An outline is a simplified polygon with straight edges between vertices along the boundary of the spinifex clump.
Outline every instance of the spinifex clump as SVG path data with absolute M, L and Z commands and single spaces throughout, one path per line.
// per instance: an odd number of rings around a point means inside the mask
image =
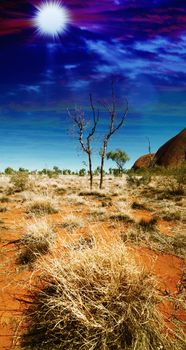
M 27 330 L 22 339 L 22 349 L 47 350 L 127 350 L 177 350 L 182 348 L 173 337 L 169 338 L 166 333 L 166 328 L 157 305 L 160 301 L 154 279 L 148 274 L 136 267 L 124 245 L 119 242 L 115 243 L 95 246 L 82 250 L 71 250 L 66 254 L 57 258 L 51 258 L 47 261 L 43 260 L 41 267 L 40 283 L 41 287 L 30 295 L 28 307 L 26 311 Z

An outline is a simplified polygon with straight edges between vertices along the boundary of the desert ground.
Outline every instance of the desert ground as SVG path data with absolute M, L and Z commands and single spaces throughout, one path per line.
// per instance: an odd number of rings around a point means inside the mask
M 185 339 L 185 323 L 186 319 L 185 298 L 186 277 L 185 273 L 186 231 L 186 201 L 184 184 L 179 184 L 174 177 L 155 175 L 150 177 L 141 175 L 115 177 L 107 174 L 104 179 L 104 190 L 99 190 L 98 185 L 99 181 L 98 177 L 94 177 L 94 189 L 90 191 L 87 176 L 61 175 L 50 178 L 44 175 L 30 175 L 26 178 L 18 173 L 17 178 L 6 175 L 0 175 L 0 250 L 0 349 L 5 350 L 27 348 L 23 340 L 23 335 L 28 333 L 30 318 L 27 311 L 35 292 L 40 289 L 43 282 L 42 277 L 50 267 L 51 261 L 58 261 L 64 257 L 64 261 L 73 262 L 66 257 L 70 254 L 70 258 L 86 254 L 86 260 L 96 255 L 96 250 L 105 249 L 113 254 L 115 247 L 122 248 L 128 263 L 146 276 L 152 276 L 159 301 L 156 306 L 157 314 L 161 316 L 164 323 L 164 331 L 173 343 L 172 349 L 184 349 Z M 82 346 L 82 349 L 122 349 L 120 345 L 111 346 L 107 345 L 92 346 Z M 37 345 L 33 345 L 32 349 L 50 349 Z M 168 345 L 161 346 L 156 348 L 168 350 Z M 141 349 L 156 349 L 150 345 Z M 62 349 L 56 345 L 51 350 Z M 76 349 L 76 347 L 66 346 L 66 349 Z

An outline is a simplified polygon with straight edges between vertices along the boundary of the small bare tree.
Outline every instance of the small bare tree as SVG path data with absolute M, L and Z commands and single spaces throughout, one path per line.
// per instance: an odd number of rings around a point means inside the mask
M 153 165 L 153 159 L 154 155 L 152 154 L 151 147 L 151 143 L 149 137 L 147 137 L 148 143 L 148 147 L 149 161 L 149 167 L 151 168 Z
M 92 96 L 91 94 L 89 95 L 91 110 L 92 110 L 93 120 L 93 124 L 90 130 L 86 136 L 84 136 L 85 132 L 86 134 L 87 124 L 84 117 L 84 112 L 76 107 L 73 111 L 68 110 L 68 113 L 72 120 L 75 126 L 77 127 L 78 131 L 79 140 L 82 150 L 87 154 L 88 158 L 89 177 L 90 183 L 90 189 L 92 189 L 93 185 L 93 180 L 92 159 L 92 149 L 91 144 L 94 133 L 95 133 L 99 117 L 99 111 L 96 111 L 92 100 Z
M 125 109 L 122 113 L 121 117 L 117 118 L 116 93 L 115 95 L 115 83 L 113 79 L 112 82 L 112 98 L 111 105 L 105 102 L 102 102 L 103 107 L 104 107 L 108 114 L 109 118 L 109 124 L 108 131 L 105 135 L 103 139 L 103 145 L 100 152 L 101 159 L 100 178 L 100 182 L 99 186 L 102 190 L 104 173 L 104 168 L 105 158 L 107 153 L 107 149 L 109 141 L 113 134 L 115 134 L 122 126 L 125 120 L 125 118 L 128 112 L 128 101 L 126 97 L 125 99 L 126 105 Z

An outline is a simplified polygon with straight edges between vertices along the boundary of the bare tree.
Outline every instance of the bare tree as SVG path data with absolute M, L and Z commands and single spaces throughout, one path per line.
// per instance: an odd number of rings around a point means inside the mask
M 151 143 L 149 137 L 147 137 L 148 143 L 148 152 L 151 156 Z
M 117 114 L 116 98 L 115 89 L 115 83 L 113 79 L 112 82 L 112 98 L 111 105 L 107 104 L 109 103 L 102 102 L 103 106 L 107 112 L 109 117 L 109 126 L 108 131 L 105 135 L 103 139 L 103 144 L 102 148 L 100 152 L 101 159 L 100 178 L 100 184 L 99 186 L 102 190 L 104 173 L 104 168 L 105 158 L 107 153 L 107 149 L 109 141 L 113 134 L 121 128 L 125 120 L 125 118 L 128 112 L 128 101 L 126 97 L 125 99 L 126 105 L 125 109 L 122 113 L 122 114 L 118 119 Z
M 88 158 L 89 177 L 90 183 L 90 189 L 92 189 L 93 185 L 93 180 L 92 159 L 92 151 L 91 142 L 96 129 L 99 117 L 99 111 L 96 111 L 92 100 L 92 96 L 91 94 L 89 95 L 91 110 L 92 110 L 93 120 L 93 124 L 90 130 L 86 136 L 84 136 L 85 132 L 86 134 L 87 124 L 84 118 L 84 112 L 76 107 L 73 111 L 68 110 L 69 115 L 73 121 L 74 125 L 77 127 L 78 131 L 79 140 L 82 150 L 87 154 Z
M 148 147 L 149 161 L 149 167 L 152 167 L 153 165 L 153 155 L 151 151 L 151 143 L 149 137 L 147 137 L 148 143 Z

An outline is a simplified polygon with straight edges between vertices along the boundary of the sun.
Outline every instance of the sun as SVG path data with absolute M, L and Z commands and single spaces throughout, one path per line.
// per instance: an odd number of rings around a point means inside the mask
M 63 33 L 66 29 L 70 19 L 68 10 L 58 1 L 44 1 L 39 5 L 37 6 L 37 10 L 36 14 L 34 18 L 34 24 L 36 27 L 38 32 L 42 35 L 56 37 Z

